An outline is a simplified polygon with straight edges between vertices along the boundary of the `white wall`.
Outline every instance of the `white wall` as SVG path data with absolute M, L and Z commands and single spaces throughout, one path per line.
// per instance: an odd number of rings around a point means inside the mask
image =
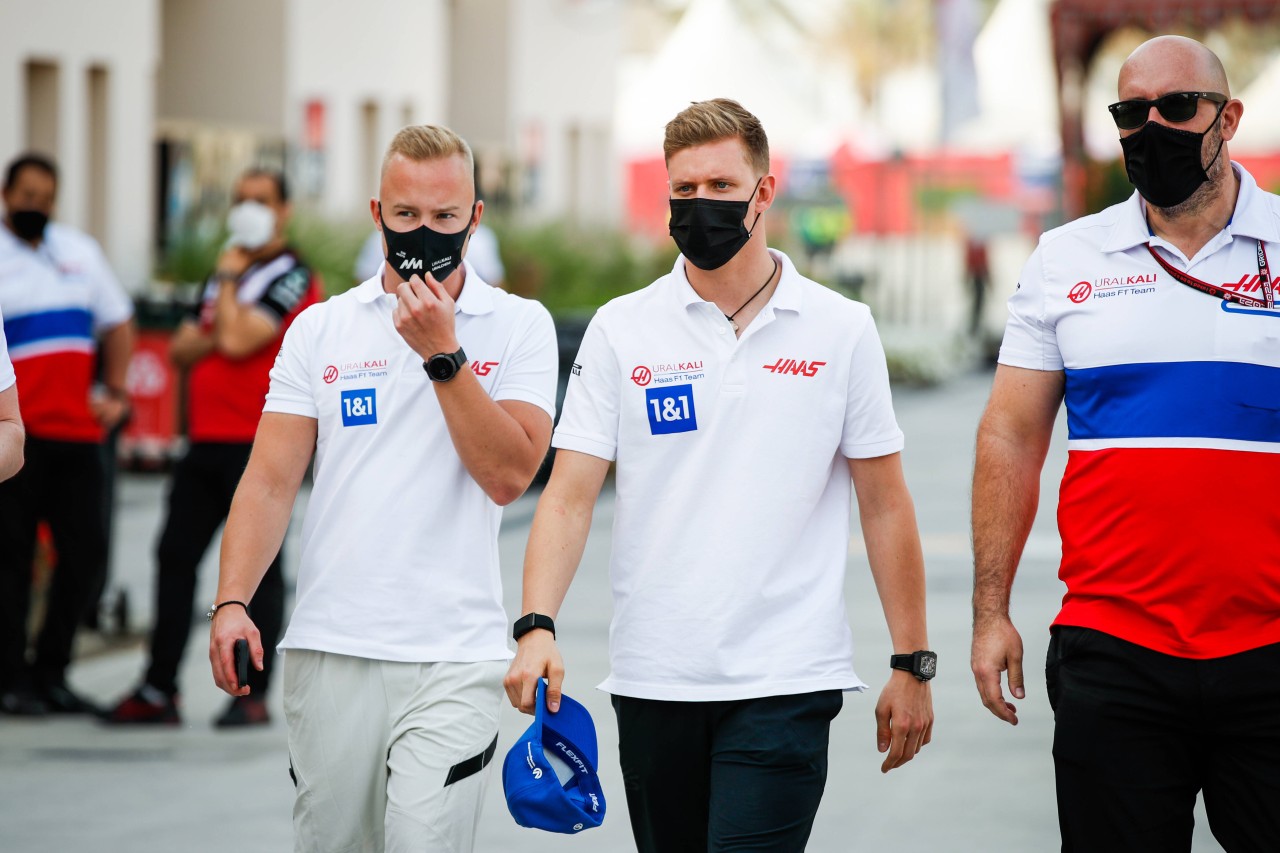
M 368 199 L 377 192 L 376 171 L 368 167 L 366 136 L 375 139 L 380 153 L 397 130 L 409 123 L 445 123 L 449 64 L 448 19 L 445 0 L 379 0 L 375 3 L 353 3 L 348 0 L 288 0 L 285 27 L 288 44 L 284 118 L 287 137 L 296 144 L 302 141 L 307 101 L 317 99 L 325 103 L 325 187 L 319 204 L 325 214 L 339 218 L 366 216 Z M 377 129 L 366 134 L 364 105 L 376 105 Z
M 31 61 L 54 63 L 58 68 L 55 112 L 57 128 L 56 150 L 46 151 L 58 161 L 60 177 L 57 219 L 87 230 L 90 224 L 90 188 L 96 184 L 103 195 L 97 237 L 125 287 L 136 291 L 149 277 L 151 265 L 150 238 L 153 219 L 153 142 L 155 78 L 159 52 L 159 0 L 112 0 L 108 3 L 71 0 L 0 0 L 0 160 L 5 164 L 29 147 L 26 66 Z M 90 137 L 89 72 L 94 66 L 106 69 L 106 138 Z M 91 153 L 97 145 L 106 174 L 91 174 Z
M 524 213 L 534 219 L 567 216 L 582 223 L 615 224 L 621 219 L 621 165 L 613 141 L 613 112 L 617 94 L 619 62 L 623 47 L 622 30 L 624 3 L 619 0 L 521 0 L 512 4 L 510 19 L 511 63 L 509 69 L 510 112 L 515 139 L 510 140 L 520 165 L 533 155 L 527 148 L 534 126 L 540 138 L 539 191 Z

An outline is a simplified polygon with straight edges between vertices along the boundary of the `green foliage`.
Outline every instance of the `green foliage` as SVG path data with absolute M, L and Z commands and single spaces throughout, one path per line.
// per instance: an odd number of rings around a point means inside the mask
M 1087 160 L 1085 166 L 1085 209 L 1089 212 L 1096 212 L 1127 199 L 1135 189 L 1128 179 L 1122 158 L 1105 161 Z
M 288 228 L 289 240 L 305 263 L 321 277 L 325 295 L 329 296 L 344 292 L 359 282 L 354 280 L 354 265 L 361 246 L 373 229 L 371 221 L 334 223 L 312 214 L 298 214 L 294 216 Z
M 677 253 L 673 243 L 657 247 L 631 241 L 623 234 L 615 231 L 575 229 L 563 224 L 553 224 L 527 228 L 510 227 L 500 222 L 493 224 L 506 270 L 506 286 L 514 293 L 539 300 L 552 312 L 558 314 L 575 313 L 596 308 L 614 297 L 642 288 L 671 270 Z
M 220 233 L 201 233 L 197 231 L 188 231 L 173 239 L 162 254 L 157 269 L 157 278 L 177 284 L 204 282 L 213 270 L 225 236 Z

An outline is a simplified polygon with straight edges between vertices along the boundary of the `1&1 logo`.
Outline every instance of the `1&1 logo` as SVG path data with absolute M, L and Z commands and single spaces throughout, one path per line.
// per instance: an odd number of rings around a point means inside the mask
M 1080 281 L 1070 289 L 1068 296 L 1073 303 L 1081 303 L 1088 299 L 1092 291 L 1092 285 L 1086 281 Z
M 652 374 L 649 368 L 644 366 L 637 366 L 632 372 L 631 377 L 632 381 L 639 386 L 643 387 L 648 385 L 652 379 Z
M 335 365 L 330 365 L 325 368 L 323 375 L 323 381 L 327 384 L 331 384 L 338 379 L 339 372 Z

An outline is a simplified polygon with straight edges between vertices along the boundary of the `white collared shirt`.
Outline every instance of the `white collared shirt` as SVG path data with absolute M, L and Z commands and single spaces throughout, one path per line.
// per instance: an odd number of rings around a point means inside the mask
M 304 523 L 295 610 L 280 648 L 302 648 L 382 660 L 416 662 L 497 660 L 508 658 L 508 620 L 502 605 L 496 540 L 502 511 L 470 476 L 456 452 L 423 361 L 396 332 L 391 319 L 396 300 L 375 276 L 352 290 L 306 309 L 288 330 L 271 376 L 265 411 L 312 417 L 318 421 L 314 484 Z M 557 352 L 553 323 L 544 306 L 489 286 L 469 267 L 456 306 L 456 333 L 478 380 L 493 399 L 527 401 L 554 416 Z
M 1009 306 L 1010 315 L 999 360 L 1003 365 L 1064 373 L 1069 457 L 1058 504 L 1063 553 L 1060 576 L 1069 589 L 1056 622 L 1096 629 L 1163 653 L 1190 658 L 1220 657 L 1280 641 L 1280 515 L 1274 489 L 1280 478 L 1280 311 L 1231 304 L 1178 282 L 1152 257 L 1148 243 L 1172 266 L 1218 287 L 1261 300 L 1258 247 L 1264 245 L 1273 278 L 1280 263 L 1280 197 L 1262 191 L 1248 172 L 1233 162 L 1240 185 L 1232 220 L 1190 259 L 1149 230 L 1140 196 L 1046 233 L 1024 268 Z
M 773 252 L 783 270 L 776 290 L 739 339 L 715 303 L 702 300 L 688 283 L 680 257 L 671 273 L 642 290 L 613 300 L 598 311 L 584 336 L 553 445 L 617 461 L 617 498 L 610 567 L 615 605 L 610 637 L 611 673 L 601 688 L 616 694 L 648 699 L 706 701 L 864 687 L 852 668 L 852 639 L 846 620 L 843 592 L 850 531 L 851 482 L 847 459 L 877 457 L 901 451 L 904 441 L 892 410 L 885 358 L 868 308 L 799 275 L 785 254 Z

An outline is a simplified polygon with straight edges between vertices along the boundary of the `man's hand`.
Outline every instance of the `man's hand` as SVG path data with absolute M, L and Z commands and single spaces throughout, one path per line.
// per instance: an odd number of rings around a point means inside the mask
M 455 352 L 459 347 L 454 328 L 455 318 L 455 303 L 440 283 L 427 273 L 425 282 L 418 274 L 397 286 L 398 301 L 393 313 L 393 320 L 396 330 L 411 348 L 425 360 L 436 354 Z
M 239 278 L 248 268 L 252 262 L 252 257 L 247 250 L 239 246 L 233 246 L 222 252 L 217 261 L 215 274 L 218 278 L 234 280 Z
M 217 609 L 211 626 L 209 654 L 215 685 L 232 696 L 247 696 L 251 689 L 246 685 L 238 684 L 233 654 L 234 642 L 239 639 L 248 639 L 252 667 L 259 671 L 263 671 L 263 649 L 259 632 L 245 610 L 236 604 Z
M 124 420 L 129 411 L 129 402 L 126 394 L 99 391 L 91 394 L 90 401 L 90 409 L 93 417 L 104 430 L 110 432 Z
M 559 709 L 564 673 L 563 661 L 553 635 L 545 629 L 536 629 L 523 636 L 518 642 L 516 655 L 504 680 L 504 686 L 512 705 L 523 713 L 534 714 L 538 679 L 545 675 L 548 680 L 546 699 L 548 710 L 554 713 Z
M 875 712 L 877 724 L 877 747 L 879 752 L 887 754 L 881 768 L 883 774 L 912 760 L 924 745 L 930 743 L 934 718 L 930 686 L 904 671 L 894 671 L 881 693 Z
M 1023 645 L 1020 635 L 1006 615 L 975 618 L 971 658 L 971 666 L 982 702 L 994 715 L 1013 725 L 1017 725 L 1016 707 L 1005 699 L 1000 685 L 1000 674 L 1007 670 L 1010 693 L 1017 700 L 1025 698 L 1023 670 Z

